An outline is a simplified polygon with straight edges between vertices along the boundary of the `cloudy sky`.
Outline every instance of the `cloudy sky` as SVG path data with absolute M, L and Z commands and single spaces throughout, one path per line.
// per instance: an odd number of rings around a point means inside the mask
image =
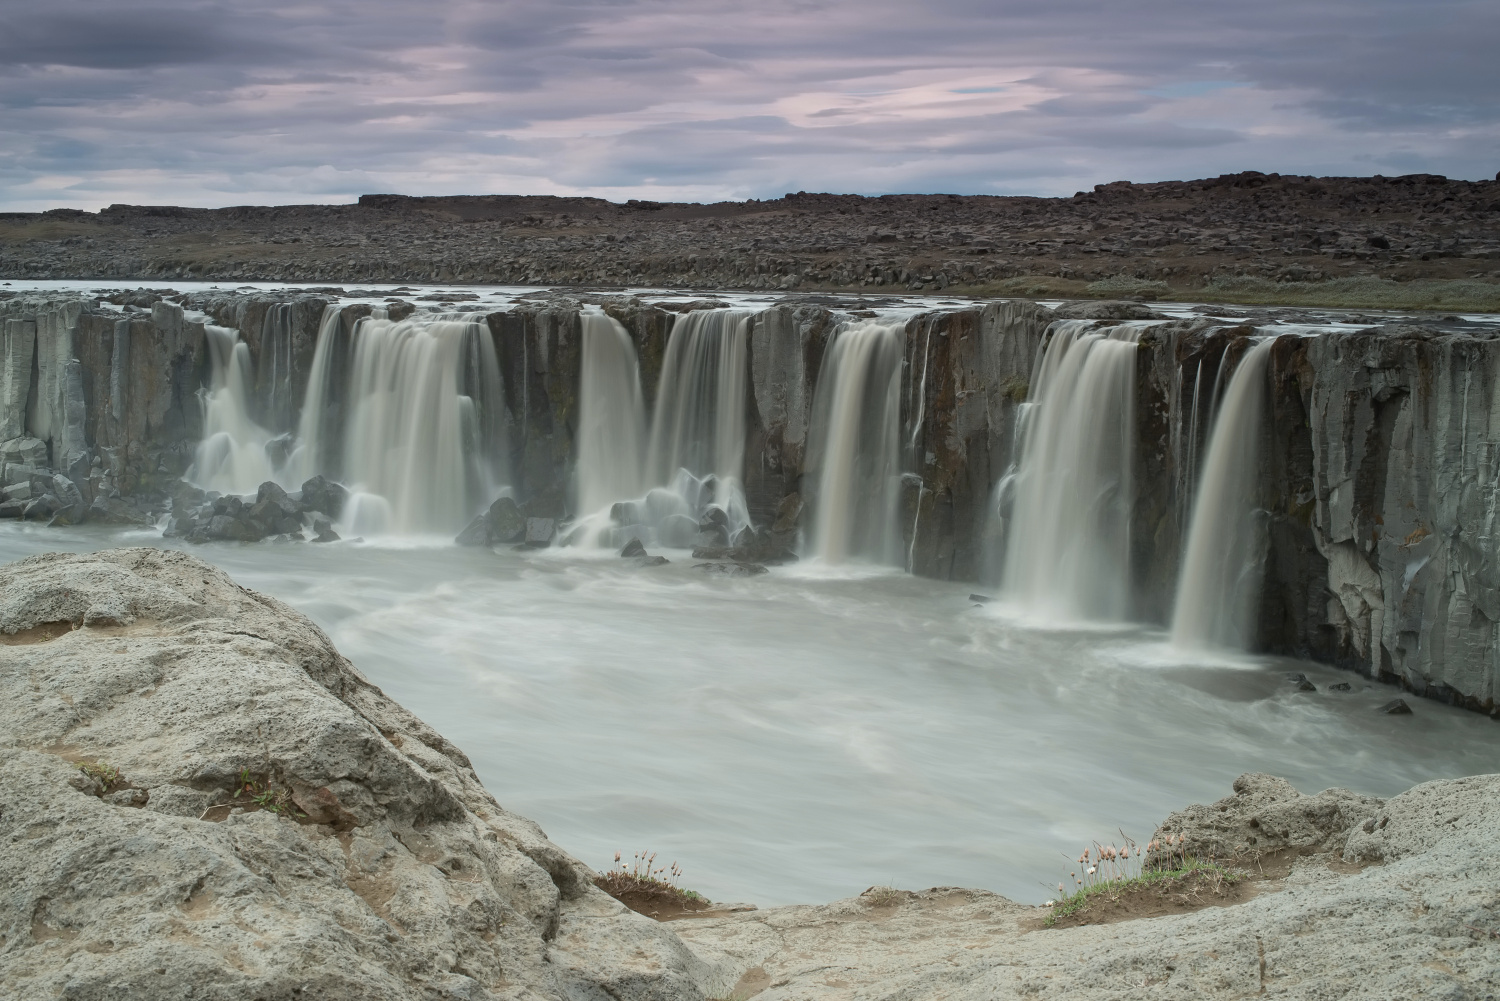
M 347 201 L 361 193 L 586 193 L 605 197 L 703 200 L 777 196 L 788 191 L 1068 194 L 1099 182 L 1197 177 L 1245 169 L 1313 174 L 1436 173 L 1479 179 L 1500 169 L 1500 3 L 1495 0 L 458 0 L 162 0 L 158 3 L 0 0 L 0 209 L 96 208 L 115 202 L 203 205 Z

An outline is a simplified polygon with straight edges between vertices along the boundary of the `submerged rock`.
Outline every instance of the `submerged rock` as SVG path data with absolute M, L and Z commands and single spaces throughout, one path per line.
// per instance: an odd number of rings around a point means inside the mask
M 769 572 L 767 567 L 759 564 L 743 562 L 708 562 L 695 565 L 693 568 L 711 576 L 734 577 L 748 577 L 761 575 Z
M 138 548 L 86 555 L 46 554 L 0 568 L 0 804 L 0 980 L 8 997 L 251 999 L 604 998 L 702 998 L 711 974 L 665 926 L 633 913 L 592 886 L 592 871 L 551 843 L 534 823 L 504 810 L 482 786 L 463 752 L 368 683 L 309 620 L 281 603 L 238 586 L 223 572 L 185 553 Z
M 620 553 L 620 557 L 643 557 L 647 555 L 645 548 L 639 539 L 631 539 L 623 548 Z

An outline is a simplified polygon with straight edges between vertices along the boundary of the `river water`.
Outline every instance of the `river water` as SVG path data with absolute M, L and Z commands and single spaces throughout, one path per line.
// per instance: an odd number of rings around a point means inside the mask
M 1374 710 L 1399 692 L 1320 665 L 1263 656 L 1204 663 L 1171 647 L 1166 632 L 1134 626 L 1047 630 L 967 598 L 973 588 L 882 571 L 797 565 L 749 579 L 708 579 L 684 552 L 665 551 L 673 563 L 643 570 L 593 550 L 487 551 L 409 540 L 403 543 L 208 544 L 190 551 L 308 614 L 371 680 L 462 747 L 503 806 L 537 820 L 558 844 L 596 868 L 645 847 L 682 864 L 685 884 L 715 899 L 771 904 L 829 901 L 881 883 L 914 890 L 940 884 L 985 887 L 1023 901 L 1043 901 L 1085 844 L 1126 833 L 1143 841 L 1170 810 L 1222 797 L 1240 772 L 1266 770 L 1309 792 L 1337 784 L 1387 796 L 1420 781 L 1500 770 L 1500 727 L 1486 717 L 1408 696 L 1415 715 L 1391 718 Z M 152 532 L 42 526 L 0 522 L 0 562 L 44 551 L 177 544 Z M 1304 671 L 1320 691 L 1297 693 L 1284 677 Z M 1351 694 L 1326 691 L 1337 680 L 1354 684 Z

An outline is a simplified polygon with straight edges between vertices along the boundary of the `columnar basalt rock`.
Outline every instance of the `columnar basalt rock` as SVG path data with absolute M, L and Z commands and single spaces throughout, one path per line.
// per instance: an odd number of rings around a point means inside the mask
M 1492 325 L 1440 318 L 1371 327 L 1315 325 L 1317 316 L 1200 317 L 1168 318 L 1137 302 L 1088 302 L 1054 310 L 1026 301 L 999 301 L 916 312 L 905 321 L 899 430 L 903 483 L 898 515 L 904 561 L 914 573 L 946 579 L 993 580 L 1008 532 L 994 489 L 1016 462 L 1019 417 L 1052 320 L 1066 317 L 1098 326 L 1148 321 L 1137 345 L 1130 609 L 1135 618 L 1165 623 L 1171 613 L 1183 541 L 1219 390 L 1255 339 L 1273 335 L 1257 495 L 1268 538 L 1256 647 L 1342 664 L 1472 708 L 1494 711 L 1500 659 L 1494 572 L 1495 439 L 1500 433 L 1500 342 Z M 79 504 L 62 502 L 50 477 L 61 472 L 78 489 L 84 511 L 137 522 L 165 504 L 203 432 L 199 393 L 210 381 L 203 323 L 239 324 L 253 364 L 257 418 L 295 430 L 327 295 L 218 292 L 179 296 L 123 292 L 107 303 L 74 297 L 17 296 L 0 303 L 0 419 L 4 424 L 1 517 L 80 517 Z M 481 315 L 493 338 L 503 387 L 511 494 L 527 518 L 567 519 L 577 451 L 582 308 L 603 308 L 624 326 L 639 356 L 642 396 L 653 404 L 672 327 L 684 310 L 723 306 L 630 296 L 551 296 L 527 297 Z M 803 482 L 814 394 L 825 351 L 841 323 L 867 314 L 859 300 L 786 300 L 755 312 L 749 326 L 743 479 L 760 560 L 795 545 L 815 484 Z M 369 304 L 345 304 L 327 329 L 332 357 L 322 430 L 336 443 L 351 402 L 343 398 L 352 338 Z M 338 448 L 323 447 L 325 474 L 340 477 Z M 394 300 L 380 307 L 393 319 L 411 315 L 413 304 Z

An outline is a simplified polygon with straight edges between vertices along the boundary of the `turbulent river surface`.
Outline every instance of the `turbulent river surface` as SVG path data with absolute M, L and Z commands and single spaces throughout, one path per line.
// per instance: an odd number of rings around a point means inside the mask
M 641 570 L 595 550 L 464 550 L 452 544 L 343 542 L 326 545 L 208 544 L 190 550 L 311 616 L 369 678 L 462 747 L 503 806 L 539 821 L 554 840 L 596 868 L 643 848 L 682 864 L 687 885 L 715 899 L 771 904 L 826 901 L 882 883 L 913 890 L 941 884 L 986 887 L 1027 902 L 1044 900 L 1084 845 L 1128 835 L 1144 841 L 1168 811 L 1222 797 L 1240 772 L 1264 771 L 1287 777 L 1307 792 L 1338 785 L 1387 796 L 1420 781 L 1493 771 L 1500 760 L 1500 726 L 1480 715 L 1417 699 L 1410 717 L 1376 713 L 1398 690 L 1312 663 L 1256 656 L 1211 663 L 1183 659 L 1163 631 L 1145 628 L 1047 629 L 968 599 L 973 586 L 928 580 L 885 569 L 823 568 L 810 561 L 747 579 L 706 579 L 686 552 L 667 551 L 671 564 Z M 177 544 L 153 532 L 6 524 L 0 525 L 0 561 L 46 551 Z M 1303 694 L 1286 681 L 1288 671 L 1304 672 L 1320 690 Z

